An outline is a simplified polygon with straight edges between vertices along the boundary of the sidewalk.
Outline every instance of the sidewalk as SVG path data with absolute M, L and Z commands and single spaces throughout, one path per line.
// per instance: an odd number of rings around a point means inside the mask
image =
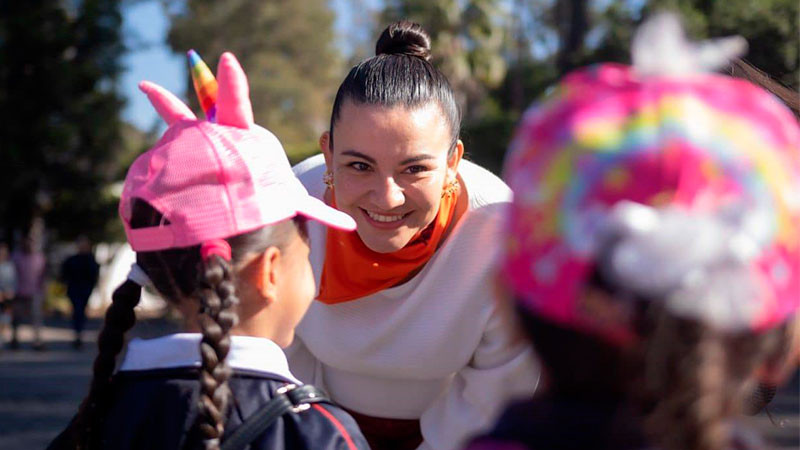
M 97 319 L 89 321 L 84 337 L 86 342 L 81 352 L 72 349 L 73 333 L 67 320 L 48 320 L 42 334 L 47 350 L 39 352 L 31 350 L 32 330 L 24 325 L 20 330 L 21 349 L 13 351 L 6 348 L 0 350 L 0 437 L 0 450 L 22 450 L 43 449 L 64 428 L 75 413 L 79 404 L 87 393 L 93 360 L 96 352 L 96 337 L 101 321 Z M 152 337 L 174 331 L 176 326 L 165 320 L 149 319 L 137 322 L 132 334 L 141 337 Z

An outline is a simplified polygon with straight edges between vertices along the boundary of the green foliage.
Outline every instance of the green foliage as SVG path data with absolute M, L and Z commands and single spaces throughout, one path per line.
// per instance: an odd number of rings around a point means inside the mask
M 333 14 L 325 0 L 230 0 L 226 1 L 200 0 L 188 0 L 184 8 L 172 14 L 172 22 L 168 41 L 173 50 L 181 53 L 195 48 L 214 71 L 219 57 L 225 51 L 231 51 L 237 56 L 248 75 L 256 122 L 274 132 L 288 149 L 305 148 L 316 143 L 320 133 L 327 128 L 333 98 L 342 74 L 340 56 L 334 47 Z M 189 101 L 195 111 L 200 111 L 190 80 L 187 79 Z
M 423 0 L 388 0 L 385 4 L 378 26 L 382 30 L 390 23 L 402 19 L 407 19 L 420 23 L 431 36 L 432 61 L 448 78 L 464 111 L 467 120 L 481 115 L 483 104 L 489 89 L 499 85 L 505 76 L 507 67 L 503 52 L 508 40 L 509 18 L 498 0 L 441 0 L 437 1 Z
M 689 36 L 694 39 L 740 35 L 747 39 L 750 48 L 744 59 L 780 82 L 796 91 L 800 85 L 800 43 L 798 25 L 800 13 L 800 3 L 795 0 L 733 0 L 719 1 L 697 0 L 651 0 L 644 3 L 640 11 L 631 8 L 627 2 L 616 1 L 611 3 L 600 13 L 595 26 L 603 27 L 603 37 L 596 50 L 584 62 L 609 61 L 630 61 L 627 55 L 633 31 L 643 18 L 654 12 L 665 10 L 676 12 L 681 16 Z
M 124 103 L 116 91 L 116 80 L 121 71 L 120 58 L 124 50 L 120 34 L 122 21 L 117 0 L 83 0 L 67 11 L 65 2 L 54 0 L 35 0 L 23 2 L 3 0 L 0 5 L 0 133 L 3 137 L 4 178 L 0 195 L 0 228 L 7 239 L 16 232 L 26 232 L 35 217 L 40 217 L 63 238 L 71 238 L 82 232 L 98 239 L 104 233 L 107 223 L 115 216 L 116 200 L 105 193 L 107 185 L 119 171 L 118 157 L 124 149 L 121 142 L 119 113 Z
M 682 17 L 690 39 L 701 39 L 739 34 L 748 40 L 750 49 L 745 59 L 795 91 L 800 80 L 800 44 L 798 30 L 800 3 L 795 0 L 767 0 L 755 2 L 750 0 L 711 1 L 707 0 L 665 0 L 589 2 L 582 0 L 516 0 L 510 2 L 511 25 L 506 24 L 506 16 L 501 9 L 487 11 L 490 18 L 481 19 L 489 23 L 504 24 L 510 32 L 496 51 L 496 55 L 503 55 L 506 70 L 502 81 L 489 83 L 477 76 L 474 70 L 445 70 L 449 54 L 440 48 L 448 45 L 447 39 L 434 40 L 433 53 L 442 55 L 441 65 L 457 89 L 482 93 L 474 97 L 462 133 L 466 148 L 472 159 L 495 171 L 499 169 L 514 126 L 524 108 L 534 102 L 566 69 L 602 62 L 630 63 L 630 45 L 634 32 L 643 19 L 655 11 L 672 10 Z M 388 1 L 384 18 L 409 17 L 420 22 L 435 36 L 447 36 L 450 32 L 467 42 L 473 41 L 473 29 L 462 25 L 453 27 L 464 15 L 470 1 L 443 0 L 435 1 L 407 0 Z M 469 54 L 470 46 L 457 48 L 463 54 Z M 454 65 L 464 60 L 464 56 L 456 56 Z
M 507 76 L 501 85 L 491 91 L 485 103 L 483 116 L 465 123 L 462 130 L 462 138 L 468 158 L 493 172 L 499 174 L 507 147 L 513 136 L 513 132 L 525 108 L 544 93 L 547 88 L 556 82 L 558 73 L 556 66 L 551 60 L 537 61 L 531 58 L 526 58 L 511 65 Z

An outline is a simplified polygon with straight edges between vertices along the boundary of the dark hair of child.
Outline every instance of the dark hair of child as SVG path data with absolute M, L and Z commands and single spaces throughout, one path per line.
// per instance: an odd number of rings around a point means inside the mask
M 236 267 L 246 256 L 264 251 L 272 245 L 281 249 L 297 233 L 306 238 L 305 218 L 298 216 L 292 220 L 288 220 L 247 233 L 225 239 L 232 248 L 232 260 L 228 262 L 215 254 L 203 263 L 198 246 L 137 253 L 137 264 L 146 272 L 159 294 L 173 305 L 191 299 L 196 301 L 202 335 L 201 345 L 200 392 L 197 417 L 194 425 L 204 440 L 205 448 L 209 450 L 219 448 L 219 439 L 223 436 L 230 397 L 228 382 L 232 372 L 226 361 L 231 344 L 229 331 L 237 322 Z M 136 319 L 134 309 L 140 300 L 141 287 L 129 279 L 115 290 L 98 338 L 99 351 L 93 366 L 93 376 L 89 391 L 68 431 L 77 449 L 98 448 L 103 418 L 108 408 L 114 370 L 128 330 L 134 326 Z M 155 226 L 162 222 L 162 215 L 145 201 L 134 200 L 130 227 L 135 229 Z
M 734 59 L 727 71 L 731 76 L 744 79 L 757 85 L 768 91 L 780 99 L 792 112 L 796 118 L 800 119 L 800 93 L 783 85 L 768 74 L 740 58 Z

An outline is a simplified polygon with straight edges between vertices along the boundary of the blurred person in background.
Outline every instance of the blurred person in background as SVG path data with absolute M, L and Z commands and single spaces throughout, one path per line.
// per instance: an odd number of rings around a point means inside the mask
M 37 350 L 44 350 L 45 346 L 42 340 L 41 332 L 42 324 L 42 310 L 44 298 L 44 290 L 46 270 L 46 257 L 39 247 L 39 242 L 27 235 L 23 240 L 21 248 L 14 252 L 12 257 L 17 274 L 17 288 L 16 295 L 12 303 L 12 336 L 10 344 L 11 349 L 18 349 L 20 345 L 18 333 L 19 327 L 23 320 L 31 322 L 33 329 L 33 340 L 32 349 Z
M 544 101 L 527 112 L 511 146 L 503 175 L 516 195 L 507 217 L 505 252 L 497 279 L 516 310 L 517 323 L 533 344 L 543 364 L 545 388 L 533 399 L 511 405 L 490 433 L 475 440 L 469 449 L 619 449 L 708 450 L 764 448 L 760 438 L 735 420 L 758 378 L 779 381 L 796 367 L 800 271 L 800 127 L 790 111 L 773 96 L 746 81 L 708 73 L 745 47 L 741 39 L 732 38 L 695 45 L 684 40 L 677 17 L 662 14 L 642 26 L 633 44 L 633 68 L 609 63 L 570 73 Z
M 11 304 L 17 288 L 17 281 L 16 270 L 13 263 L 10 259 L 8 245 L 4 242 L 0 242 L 0 346 L 4 345 L 6 330 L 11 323 Z
M 67 294 L 72 305 L 73 311 L 72 323 L 75 336 L 73 343 L 74 349 L 79 349 L 83 346 L 82 334 L 86 320 L 86 307 L 90 296 L 97 282 L 99 274 L 99 266 L 92 252 L 92 244 L 86 236 L 80 236 L 77 241 L 78 252 L 65 260 L 61 268 L 61 281 L 67 285 Z

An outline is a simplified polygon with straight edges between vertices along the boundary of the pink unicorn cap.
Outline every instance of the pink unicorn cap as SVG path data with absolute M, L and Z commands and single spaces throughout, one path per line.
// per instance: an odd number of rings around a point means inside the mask
M 515 193 L 506 222 L 506 249 L 499 275 L 522 308 L 553 323 L 621 343 L 636 337 L 633 317 L 637 314 L 637 302 L 659 300 L 670 313 L 701 321 L 722 330 L 764 330 L 782 323 L 798 311 L 800 303 L 800 129 L 795 118 L 774 96 L 742 80 L 714 74 L 644 74 L 635 67 L 605 64 L 569 74 L 545 101 L 528 110 L 517 130 L 505 163 L 504 178 Z M 598 271 L 615 286 L 609 295 L 599 295 L 590 287 Z
M 218 68 L 219 90 L 217 104 L 216 123 L 198 120 L 188 107 L 175 96 L 158 85 L 144 81 L 139 86 L 169 128 L 154 147 L 138 157 L 127 172 L 119 208 L 129 243 L 135 251 L 150 251 L 197 245 L 210 240 L 227 238 L 292 218 L 299 214 L 339 229 L 352 230 L 357 226 L 350 216 L 328 206 L 310 195 L 294 175 L 281 143 L 271 132 L 254 124 L 247 79 L 239 63 L 230 52 L 221 56 Z M 137 198 L 146 201 L 164 216 L 163 224 L 154 227 L 130 229 L 132 200 Z

